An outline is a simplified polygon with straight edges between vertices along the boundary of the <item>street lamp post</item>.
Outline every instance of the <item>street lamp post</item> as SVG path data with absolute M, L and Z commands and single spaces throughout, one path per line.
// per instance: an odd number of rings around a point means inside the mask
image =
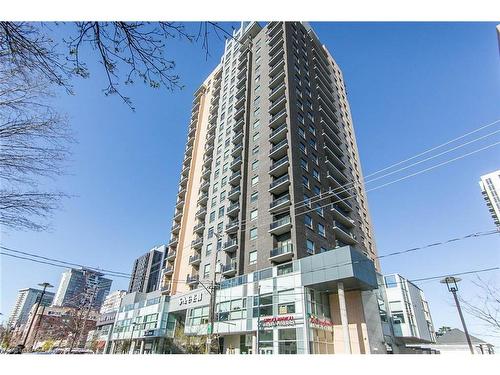
M 24 350 L 25 346 L 31 330 L 34 321 L 40 305 L 42 301 L 47 288 L 49 288 L 53 287 L 50 283 L 46 282 L 38 284 L 38 285 L 43 287 L 43 289 L 39 299 L 37 302 L 33 317 L 32 318 L 28 327 L 28 329 L 26 334 L 23 340 L 21 350 Z M 41 315 L 40 320 L 41 322 L 42 317 Z
M 471 354 L 474 354 L 474 352 L 470 337 L 466 325 L 461 308 L 457 294 L 458 288 L 457 283 L 462 279 L 452 276 L 448 276 L 440 281 L 441 283 L 446 284 L 448 289 L 453 295 L 455 302 L 460 318 L 464 331 L 467 341 Z

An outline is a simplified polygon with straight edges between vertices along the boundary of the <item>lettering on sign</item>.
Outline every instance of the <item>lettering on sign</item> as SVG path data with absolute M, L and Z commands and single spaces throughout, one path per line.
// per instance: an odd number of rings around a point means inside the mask
M 266 327 L 287 326 L 294 326 L 295 324 L 295 318 L 292 316 L 281 316 L 279 317 L 275 317 L 265 318 L 261 320 L 260 321 L 260 326 L 262 327 Z
M 334 325 L 332 321 L 328 319 L 322 319 L 317 317 L 313 315 L 310 315 L 309 318 L 310 327 L 312 328 L 316 328 L 330 331 L 333 330 Z
M 147 330 L 144 332 L 144 336 L 146 337 L 150 336 L 154 336 L 155 332 L 155 330 Z
M 200 302 L 202 301 L 203 293 L 199 293 L 187 296 L 184 296 L 180 297 L 179 301 L 179 305 L 188 305 L 193 303 Z

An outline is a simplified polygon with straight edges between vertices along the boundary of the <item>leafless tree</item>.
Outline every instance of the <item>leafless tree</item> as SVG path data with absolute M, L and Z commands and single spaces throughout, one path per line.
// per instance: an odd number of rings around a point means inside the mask
M 479 290 L 478 294 L 474 299 L 468 300 L 461 298 L 461 302 L 464 309 L 467 313 L 482 321 L 490 328 L 492 333 L 500 334 L 500 288 L 493 281 L 487 282 L 478 276 L 476 281 L 472 283 L 477 286 Z
M 0 56 L 0 225 L 8 228 L 39 230 L 47 228 L 45 218 L 59 205 L 60 199 L 66 195 L 60 192 L 46 191 L 40 188 L 40 177 L 53 178 L 62 174 L 64 170 L 64 162 L 69 154 L 68 144 L 73 140 L 66 118 L 51 107 L 50 102 L 52 95 L 46 77 L 11 63 L 8 57 Z

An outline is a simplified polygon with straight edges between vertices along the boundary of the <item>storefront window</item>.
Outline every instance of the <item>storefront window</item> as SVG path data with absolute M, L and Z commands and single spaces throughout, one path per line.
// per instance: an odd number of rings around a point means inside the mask
M 288 263 L 277 267 L 277 275 L 279 276 L 287 274 L 293 272 L 293 265 L 292 263 Z
M 279 354 L 297 354 L 296 329 L 292 328 L 293 329 L 282 329 L 278 330 L 279 350 Z
M 187 324 L 189 325 L 193 325 L 208 324 L 208 306 L 203 306 L 205 307 L 200 307 L 192 309 L 189 312 L 189 316 L 187 320 Z

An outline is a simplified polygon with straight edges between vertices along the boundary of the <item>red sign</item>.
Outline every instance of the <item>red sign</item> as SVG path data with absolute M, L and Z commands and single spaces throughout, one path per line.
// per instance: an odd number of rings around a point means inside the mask
M 295 318 L 292 316 L 278 316 L 280 317 L 275 317 L 265 318 L 261 320 L 260 321 L 260 325 L 263 327 L 287 326 L 291 326 L 295 325 Z
M 332 321 L 328 319 L 321 319 L 315 316 L 311 315 L 310 315 L 309 319 L 310 325 L 313 328 L 318 328 L 322 329 L 333 330 L 334 325 Z

